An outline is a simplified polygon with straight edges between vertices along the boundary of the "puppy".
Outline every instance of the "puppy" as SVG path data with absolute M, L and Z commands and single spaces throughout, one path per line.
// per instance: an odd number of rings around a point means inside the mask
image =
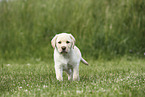
M 80 61 L 85 64 L 88 65 L 87 61 L 86 61 L 82 58 L 80 50 L 75 46 L 75 38 L 70 34 L 64 33 L 59 34 L 55 35 L 55 36 L 51 41 L 52 46 L 54 49 L 54 54 L 55 70 L 57 80 L 62 81 L 63 81 L 63 77 L 62 75 L 64 70 L 66 72 L 68 76 L 68 80 L 71 80 L 73 76 L 73 80 L 78 81 L 80 80 L 79 75 L 79 65 Z

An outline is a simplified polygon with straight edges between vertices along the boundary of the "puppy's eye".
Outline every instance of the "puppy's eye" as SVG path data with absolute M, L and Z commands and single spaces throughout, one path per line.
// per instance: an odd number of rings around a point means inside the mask
M 66 41 L 67 44 L 71 42 L 67 41 Z
M 57 42 L 60 44 L 61 44 L 61 41 Z

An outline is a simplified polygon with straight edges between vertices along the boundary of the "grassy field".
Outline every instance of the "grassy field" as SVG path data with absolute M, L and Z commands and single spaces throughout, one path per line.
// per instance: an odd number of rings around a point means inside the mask
M 79 82 L 71 81 L 67 81 L 67 76 L 64 72 L 63 78 L 64 76 L 64 81 L 62 82 L 57 81 L 55 77 L 55 74 L 53 61 L 47 62 L 40 61 L 39 59 L 35 60 L 25 61 L 13 62 L 15 61 L 9 61 L 1 63 L 0 75 L 0 96 L 3 97 L 10 97 L 8 96 L 17 97 L 23 97 L 27 96 L 40 97 L 55 97 L 57 96 L 62 97 L 66 96 L 85 97 L 104 97 L 108 96 L 115 97 L 144 97 L 145 95 L 145 64 L 145 60 L 141 59 L 131 58 L 123 57 L 125 58 L 122 58 L 110 61 L 98 60 L 89 60 L 90 66 L 87 66 L 83 64 L 80 64 L 80 78 L 81 78 Z
M 145 97 L 145 59 L 145 16 L 144 12 L 145 6 L 145 0 L 0 0 L 0 97 L 6 97 L 13 96 L 11 97 L 34 96 L 39 97 L 66 96 L 95 97 L 93 96 L 116 97 L 121 96 L 141 97 Z M 56 81 L 53 60 L 53 49 L 50 42 L 54 35 L 61 32 L 67 32 L 72 34 L 76 40 L 76 44 L 80 49 L 84 58 L 88 60 L 91 66 L 80 65 L 80 76 L 81 80 L 79 82 L 67 81 L 67 77 L 64 73 L 64 81 L 60 82 Z

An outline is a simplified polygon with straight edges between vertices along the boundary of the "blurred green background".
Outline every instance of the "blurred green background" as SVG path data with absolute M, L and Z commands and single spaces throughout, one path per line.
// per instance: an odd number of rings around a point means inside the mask
M 0 3 L 0 58 L 5 60 L 38 58 L 44 60 L 52 59 L 53 53 L 53 49 L 51 46 L 50 42 L 54 35 L 61 32 L 67 32 L 72 34 L 76 39 L 76 44 L 81 50 L 84 57 L 92 58 L 96 59 L 101 58 L 106 59 L 110 59 L 123 56 L 136 56 L 142 58 L 144 57 L 145 49 L 145 0 L 8 0 L 1 0 Z

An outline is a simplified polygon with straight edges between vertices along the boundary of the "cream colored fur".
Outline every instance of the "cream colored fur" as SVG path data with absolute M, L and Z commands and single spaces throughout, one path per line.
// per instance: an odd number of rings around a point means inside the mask
M 73 76 L 73 80 L 79 81 L 80 80 L 79 75 L 79 64 L 81 60 L 84 64 L 88 65 L 87 61 L 86 61 L 82 58 L 80 50 L 75 46 L 75 39 L 71 34 L 63 33 L 62 33 L 60 34 L 55 35 L 55 36 L 51 41 L 52 46 L 54 49 L 54 56 L 55 68 L 56 76 L 57 80 L 62 81 L 63 81 L 63 71 L 65 71 L 66 72 L 68 76 L 68 80 L 71 80 Z

